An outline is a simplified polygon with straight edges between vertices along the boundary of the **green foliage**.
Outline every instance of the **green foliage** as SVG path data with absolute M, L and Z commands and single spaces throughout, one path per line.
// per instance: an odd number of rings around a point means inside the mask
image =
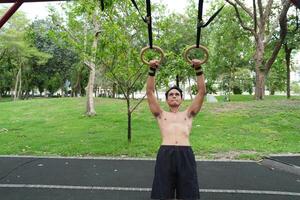
M 253 46 L 248 33 L 242 29 L 233 13 L 235 12 L 233 7 L 229 6 L 225 6 L 217 20 L 210 25 L 209 39 L 208 41 L 210 49 L 210 59 L 207 68 L 206 77 L 209 77 L 213 81 L 218 80 L 222 89 L 228 93 L 234 89 L 236 92 L 249 91 L 252 87 L 251 74 L 250 72 L 253 68 L 251 63 L 252 51 Z M 222 3 L 216 3 L 212 4 L 212 11 L 219 7 L 220 7 Z M 244 15 L 241 16 L 247 23 L 251 20 Z
M 159 22 L 157 22 L 157 26 L 159 31 L 159 35 L 158 41 L 159 45 L 163 48 L 166 54 L 166 61 L 161 68 L 158 74 L 157 79 L 158 88 L 171 86 L 170 82 L 175 82 L 177 75 L 180 83 L 187 83 L 189 77 L 191 79 L 195 77 L 194 71 L 187 62 L 183 59 L 183 55 L 184 49 L 190 45 L 195 43 L 190 41 L 196 41 L 195 32 L 195 23 L 196 15 L 191 18 L 189 18 L 184 15 L 173 13 L 165 17 L 161 17 Z M 159 9 L 164 9 L 163 7 Z
M 299 94 L 300 96 L 300 83 L 296 82 L 293 82 L 291 85 L 291 89 L 295 94 Z
M 234 79 L 233 80 L 233 90 L 239 91 L 236 93 L 234 91 L 234 94 L 240 94 L 243 92 L 247 92 L 251 95 L 253 91 L 253 84 L 254 80 L 252 77 L 251 72 L 249 69 L 245 69 L 241 68 L 237 70 L 234 75 L 235 75 Z
M 143 65 L 139 59 L 140 48 L 143 44 L 146 30 L 144 25 L 137 14 L 135 9 L 130 2 L 122 2 L 124 3 L 115 4 L 110 14 L 115 17 L 112 19 L 110 18 L 102 23 L 103 32 L 100 39 L 100 47 L 97 53 L 97 57 L 99 58 L 100 64 L 107 79 L 112 83 L 117 83 L 119 88 L 118 93 L 126 94 L 130 94 L 143 88 L 145 82 L 148 66 Z
M 28 32 L 28 37 L 32 42 L 39 50 L 40 50 L 53 56 L 43 65 L 35 67 L 35 81 L 39 82 L 40 86 L 39 90 L 41 91 L 45 88 L 51 88 L 50 93 L 53 93 L 59 89 L 63 87 L 67 80 L 71 80 L 71 85 L 75 84 L 71 77 L 73 73 L 76 73 L 75 65 L 79 62 L 78 55 L 74 52 L 73 48 L 68 46 L 68 44 L 63 40 L 57 37 L 56 40 L 53 40 L 53 36 L 50 34 L 55 34 L 55 32 L 58 32 L 57 27 L 53 25 L 50 21 L 44 20 L 35 20 L 30 26 Z M 52 84 L 53 77 L 55 77 L 57 84 Z
M 47 86 L 53 91 L 63 87 L 66 82 L 71 81 L 71 87 L 79 93 L 84 94 L 88 79 L 88 71 L 85 67 L 84 61 L 89 60 L 93 57 L 92 46 L 95 33 L 100 35 L 95 63 L 97 68 L 97 86 L 112 89 L 114 84 L 119 84 L 117 92 L 124 93 L 120 89 L 120 85 L 129 88 L 131 92 L 142 90 L 145 85 L 147 66 L 141 64 L 139 56 L 140 49 L 148 44 L 147 25 L 142 20 L 130 1 L 105 1 L 105 10 L 101 11 L 99 0 L 79 0 L 68 2 L 63 5 L 65 16 L 61 15 L 52 8 L 50 18 L 45 20 L 37 20 L 30 24 L 22 12 L 13 17 L 0 33 L 0 95 L 4 95 L 10 91 L 19 67 L 23 62 L 23 85 L 26 90 L 38 88 L 41 93 Z M 207 27 L 202 29 L 201 44 L 208 47 L 210 54 L 209 62 L 203 65 L 208 93 L 216 93 L 218 89 L 228 94 L 246 92 L 252 93 L 254 68 L 253 58 L 254 46 L 253 38 L 241 28 L 237 20 L 232 6 L 226 5 L 217 18 Z M 185 48 L 196 43 L 196 33 L 197 7 L 195 2 L 191 0 L 184 14 L 173 13 L 165 14 L 166 7 L 161 3 L 152 5 L 153 23 L 153 44 L 161 47 L 165 51 L 166 57 L 159 70 L 156 77 L 157 89 L 166 88 L 178 78 L 181 85 L 190 81 L 194 84 L 195 78 L 194 71 L 182 57 Z M 267 88 L 272 91 L 285 91 L 285 85 L 284 54 L 281 52 L 267 78 Z M 299 49 L 299 31 L 295 33 L 296 25 L 296 17 L 293 11 L 288 17 L 288 34 L 285 41 L 291 49 Z M 222 1 L 211 1 L 209 5 L 208 13 L 203 17 L 205 22 L 224 2 Z M 271 56 L 278 33 L 277 29 L 264 55 L 266 59 Z M 246 25 L 252 26 L 253 21 L 242 11 L 241 16 Z M 196 50 L 191 52 L 190 58 L 200 58 L 204 55 Z M 146 7 L 144 1 L 140 0 L 138 3 L 142 13 L 146 13 Z M 145 57 L 149 60 L 158 57 L 150 51 Z M 95 30 L 95 20 L 100 23 L 99 30 Z M 141 74 L 133 86 L 136 74 Z M 117 83 L 112 73 L 119 79 Z M 53 84 L 54 79 L 60 84 Z M 6 8 L 0 10 L 1 15 Z
M 267 77 L 266 84 L 270 92 L 270 94 L 274 94 L 276 90 L 277 91 L 286 91 L 286 65 L 284 57 L 284 53 L 283 48 L 279 53 L 277 58 L 273 65 L 273 66 L 269 73 Z
M 0 64 L 0 71 L 5 72 L 0 74 L 4 80 L 0 84 L 0 90 L 2 94 L 12 90 L 17 73 L 19 70 L 23 72 L 21 81 L 22 79 L 23 85 L 22 90 L 27 93 L 31 90 L 34 89 L 34 85 L 32 81 L 34 72 L 34 67 L 44 65 L 50 57 L 51 59 L 51 55 L 40 51 L 35 47 L 31 40 L 29 40 L 27 36 L 28 22 L 26 18 L 24 13 L 20 12 L 15 14 L 0 34 L 1 48 L 5 49 L 5 54 L 1 57 Z

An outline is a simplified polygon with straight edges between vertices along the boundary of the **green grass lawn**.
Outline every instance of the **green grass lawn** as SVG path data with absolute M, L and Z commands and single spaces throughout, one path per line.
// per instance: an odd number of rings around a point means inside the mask
M 11 97 L 1 97 L 0 99 L 0 103 L 4 102 L 8 102 L 13 100 L 12 99 Z
M 231 102 L 244 101 L 252 101 L 254 100 L 254 96 L 252 95 L 230 95 L 230 100 Z M 287 99 L 287 97 L 282 95 L 283 96 L 275 95 L 267 95 L 263 98 L 265 98 L 265 100 L 283 100 Z M 222 96 L 216 96 L 217 100 L 222 102 L 223 100 L 224 102 L 224 95 L 220 95 Z M 300 96 L 292 96 L 294 97 L 290 97 L 293 99 L 300 99 Z
M 45 99 L 41 98 L 14 102 L 0 102 L 0 154 L 5 155 L 17 154 L 22 155 L 50 155 L 73 156 L 141 156 L 154 157 L 160 143 L 160 137 L 158 125 L 149 110 L 147 102 L 143 102 L 133 114 L 132 123 L 132 143 L 127 143 L 127 119 L 126 102 L 122 100 L 101 98 L 96 98 L 96 106 L 97 116 L 89 118 L 84 115 L 86 98 Z M 258 159 L 262 156 L 275 153 L 300 153 L 300 98 L 294 98 L 288 101 L 284 98 L 267 98 L 263 101 L 246 100 L 240 97 L 235 97 L 243 99 L 242 101 L 223 102 L 211 104 L 205 103 L 201 111 L 194 120 L 190 141 L 197 157 L 204 158 Z M 191 102 L 185 100 L 181 110 L 185 109 Z M 166 109 L 166 102 L 161 102 L 162 107 Z

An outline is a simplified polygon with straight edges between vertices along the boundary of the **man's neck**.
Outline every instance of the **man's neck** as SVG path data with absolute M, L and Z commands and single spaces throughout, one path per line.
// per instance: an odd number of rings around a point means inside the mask
M 179 107 L 170 107 L 170 112 L 173 113 L 178 113 L 179 111 Z

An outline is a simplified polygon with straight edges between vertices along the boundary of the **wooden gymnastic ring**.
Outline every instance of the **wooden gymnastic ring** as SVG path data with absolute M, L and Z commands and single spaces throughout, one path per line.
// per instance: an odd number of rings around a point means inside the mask
M 190 58 L 189 60 L 188 54 L 190 50 L 195 49 L 200 49 L 204 51 L 205 56 L 203 60 L 199 60 L 201 61 L 200 65 L 201 65 L 207 62 L 208 58 L 209 58 L 209 54 L 208 50 L 205 46 L 199 45 L 199 47 L 196 47 L 196 45 L 193 45 L 189 47 L 185 50 L 184 55 L 185 60 L 191 64 L 192 64 L 192 60 Z
M 144 59 L 144 55 L 147 50 L 150 49 L 151 49 L 150 46 L 146 46 L 148 47 L 145 47 L 141 50 L 140 57 L 143 63 L 149 65 L 150 63 Z M 157 46 L 153 46 L 152 49 L 155 51 L 159 52 L 161 57 L 160 58 L 159 62 L 162 63 L 162 62 L 164 58 L 164 54 L 163 50 L 159 47 Z

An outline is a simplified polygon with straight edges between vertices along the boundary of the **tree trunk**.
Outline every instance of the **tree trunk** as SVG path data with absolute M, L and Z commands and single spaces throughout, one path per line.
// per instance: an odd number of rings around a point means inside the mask
M 289 100 L 291 96 L 290 91 L 290 67 L 288 63 L 287 65 L 287 89 L 286 87 L 287 91 L 287 97 Z
M 18 91 L 18 95 L 17 97 L 19 100 L 22 95 L 22 66 L 20 69 L 19 84 Z
M 64 85 L 62 85 L 61 88 L 61 97 L 63 98 L 65 94 L 64 91 Z
M 131 143 L 131 113 L 132 112 L 128 111 L 128 142 Z
M 94 102 L 93 91 L 95 79 L 95 64 L 93 63 L 89 66 L 90 68 L 89 79 L 88 84 L 86 90 L 87 96 L 86 111 L 86 115 L 91 116 L 97 115 L 94 107 Z
M 260 69 L 257 73 L 256 71 L 256 78 L 255 95 L 255 99 L 258 100 L 262 100 L 264 99 L 265 91 L 265 76 L 264 72 L 261 72 Z
M 131 118 L 130 103 L 130 96 L 129 98 L 130 93 L 131 92 L 127 91 L 127 99 L 126 97 L 127 103 L 127 107 L 128 123 L 128 141 L 130 144 L 131 140 Z
M 98 95 L 97 96 L 98 89 L 98 85 L 95 85 L 93 92 L 94 90 L 94 96 L 97 97 Z
M 258 35 L 258 39 L 256 41 L 256 46 L 257 44 L 256 50 L 255 57 L 254 55 L 255 65 L 256 78 L 255 85 L 255 99 L 258 100 L 262 100 L 264 99 L 265 89 L 265 75 L 263 63 L 264 52 L 265 48 L 264 43 L 264 35 Z
M 251 32 L 255 39 L 256 50 L 254 58 L 255 62 L 256 81 L 255 90 L 255 100 L 263 100 L 265 92 L 265 77 L 268 73 L 277 56 L 283 42 L 286 36 L 287 30 L 287 13 L 291 4 L 289 0 L 282 0 L 281 3 L 283 5 L 281 11 L 277 15 L 279 20 L 280 30 L 280 38 L 277 40 L 271 56 L 267 59 L 264 60 L 264 55 L 265 47 L 270 44 L 270 40 L 273 36 L 276 29 L 275 25 L 271 30 L 265 25 L 270 25 L 270 18 L 272 11 L 274 0 L 268 0 L 266 6 L 263 6 L 262 0 L 253 1 L 253 13 L 242 1 L 234 0 L 236 2 L 234 3 L 230 0 L 225 0 L 229 3 L 235 8 L 236 15 L 240 23 L 244 30 Z M 249 16 L 253 19 L 254 23 L 254 27 L 247 26 L 242 19 L 237 4 Z M 258 9 L 255 8 L 258 7 Z
M 286 87 L 287 93 L 287 97 L 289 100 L 291 96 L 290 93 L 290 63 L 291 53 L 293 49 L 288 47 L 289 46 L 285 43 L 284 45 L 285 49 L 285 58 L 286 62 L 287 74 L 286 73 L 287 77 L 287 83 Z
M 30 91 L 28 90 L 25 91 L 24 99 L 27 99 L 25 100 L 29 99 Z
M 82 73 L 81 75 L 82 71 L 82 67 L 80 70 L 78 70 L 77 74 L 76 83 L 74 87 L 73 95 L 72 96 L 75 94 L 75 97 L 81 96 L 81 89 L 82 91 L 81 85 Z
M 89 62 L 85 61 L 85 63 L 88 67 L 90 71 L 89 76 L 89 80 L 86 92 L 87 92 L 87 107 L 86 113 L 88 116 L 92 116 L 96 115 L 96 112 L 94 106 L 94 101 L 93 92 L 95 80 L 95 67 L 97 50 L 100 31 L 100 26 L 99 21 L 97 21 L 96 13 L 93 18 L 94 30 L 95 33 L 92 46 L 92 50 L 91 59 Z
M 21 75 L 21 66 L 17 73 L 15 85 L 14 90 L 14 95 L 13 100 L 16 101 L 19 97 L 19 91 L 20 83 L 18 82 L 21 82 L 21 77 L 20 79 Z
M 46 88 L 45 90 L 44 88 L 44 97 L 48 97 L 47 92 Z
M 116 83 L 113 83 L 112 96 L 112 98 L 116 98 Z

